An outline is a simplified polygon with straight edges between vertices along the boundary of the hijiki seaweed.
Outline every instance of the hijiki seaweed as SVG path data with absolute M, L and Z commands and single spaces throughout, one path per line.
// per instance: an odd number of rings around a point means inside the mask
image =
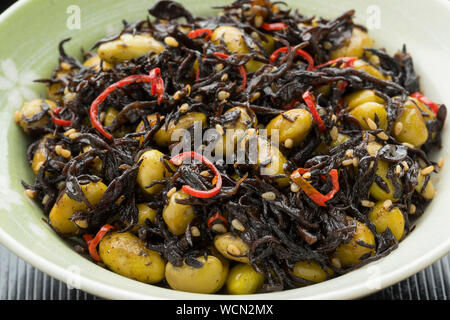
M 119 34 L 98 41 L 92 49 L 127 35 L 150 34 L 165 47 L 159 54 L 150 53 L 105 67 L 105 60 L 96 66 L 88 66 L 65 52 L 64 46 L 70 39 L 61 40 L 59 65 L 51 78 L 36 80 L 56 89 L 53 94 L 61 97 L 55 109 L 44 102 L 41 112 L 25 119 L 25 123 L 42 123 L 27 128 L 33 140 L 26 153 L 31 165 L 37 148 L 45 148 L 46 158 L 38 170 L 34 183 L 21 182 L 48 215 L 58 199 L 65 194 L 72 199 L 86 204 L 87 212 L 74 212 L 72 221 L 83 220 L 84 224 L 77 224 L 78 236 L 70 239 L 79 253 L 88 255 L 89 249 L 81 235 L 95 235 L 105 224 L 121 233 L 137 227 L 138 215 L 137 203 L 146 203 L 157 212 L 155 220 L 139 226 L 136 233 L 149 249 L 159 252 L 164 260 L 175 266 L 186 264 L 198 268 L 203 265 L 195 257 L 214 253 L 213 238 L 226 230 L 239 237 L 249 246 L 248 259 L 254 269 L 266 276 L 262 291 L 278 291 L 313 283 L 292 274 L 297 261 L 316 261 L 330 276 L 338 276 L 389 254 L 399 244 L 390 229 L 378 233 L 369 216 L 373 204 L 370 200 L 370 189 L 373 183 L 388 194 L 390 186 L 377 173 L 378 162 L 388 163 L 387 177 L 393 189 L 394 205 L 402 211 L 405 224 L 404 235 L 415 227 L 412 219 L 421 215 L 429 201 L 416 190 L 421 170 L 430 166 L 437 172 L 440 167 L 428 158 L 429 151 L 440 147 L 442 130 L 446 116 L 446 106 L 435 104 L 434 117 L 423 111 L 429 138 L 419 147 L 398 141 L 394 134 L 396 121 L 404 111 L 403 104 L 413 95 L 431 109 L 430 100 L 419 93 L 419 79 L 414 70 L 412 59 L 405 47 L 392 57 L 383 49 L 366 48 L 359 60 L 376 69 L 383 77 L 376 77 L 365 69 L 353 67 L 357 58 L 332 59 L 331 53 L 347 44 L 355 28 L 365 31 L 353 22 L 354 11 L 349 11 L 332 20 L 306 16 L 280 2 L 238 0 L 221 8 L 221 14 L 211 17 L 196 17 L 176 2 L 160 1 L 148 10 L 151 17 L 131 23 L 124 21 L 123 30 Z M 297 188 L 278 186 L 277 177 L 262 175 L 249 164 L 214 162 L 220 179 L 220 190 L 213 195 L 201 197 L 192 194 L 176 203 L 192 205 L 196 214 L 181 236 L 171 233 L 161 214 L 174 187 L 179 190 L 186 186 L 206 193 L 217 186 L 217 178 L 205 163 L 171 165 L 169 161 L 172 147 L 162 147 L 155 142 L 155 133 L 190 112 L 202 112 L 210 125 L 202 130 L 237 121 L 240 111 L 225 112 L 237 105 L 257 117 L 259 126 L 264 127 L 275 117 L 293 108 L 306 108 L 313 116 L 312 129 L 300 144 L 280 149 L 286 158 L 285 178 L 297 172 L 297 180 L 290 180 Z M 386 105 L 386 127 L 382 128 L 377 114 L 367 130 L 357 119 L 346 104 L 345 95 L 361 90 L 370 90 Z M 339 246 L 350 241 L 355 231 L 355 220 L 368 227 L 375 237 L 375 244 L 357 243 L 375 250 L 361 259 L 361 263 L 343 267 L 332 257 Z M 149 149 L 158 149 L 166 155 L 161 159 L 172 176 L 153 182 L 149 187 L 161 185 L 160 193 L 148 195 L 137 183 L 141 155 Z M 223 41 L 211 41 L 211 32 L 224 24 L 240 29 L 248 52 L 235 52 Z M 92 205 L 82 191 L 82 185 L 101 180 L 107 187 L 98 204 Z M 142 75 L 110 90 L 93 114 L 92 103 L 109 87 L 127 78 Z M 104 120 L 107 108 L 114 108 L 116 117 L 106 126 Z M 349 138 L 339 144 L 334 143 L 337 132 Z M 374 141 L 381 146 L 374 154 L 368 147 Z M 260 67 L 249 72 L 248 63 L 258 63 Z M 425 190 L 431 178 L 427 173 L 421 191 Z M 268 50 L 264 44 L 273 40 L 273 50 Z M 97 120 L 109 137 L 100 131 L 93 118 Z M 84 52 L 84 60 L 94 55 Z M 155 114 L 155 121 L 149 121 L 148 116 Z M 175 40 L 176 45 L 170 45 L 168 38 Z M 327 152 L 317 151 L 325 145 Z M 135 130 L 142 121 L 143 129 Z M 192 234 L 193 226 L 200 233 Z

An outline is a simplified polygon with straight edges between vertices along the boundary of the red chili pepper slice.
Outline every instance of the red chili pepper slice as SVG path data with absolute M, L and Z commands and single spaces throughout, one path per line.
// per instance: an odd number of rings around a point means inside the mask
M 291 174 L 291 178 L 296 184 L 300 186 L 307 196 L 317 204 L 321 206 L 326 206 L 326 201 L 327 201 L 333 198 L 335 194 L 339 191 L 339 185 L 338 172 L 336 169 L 332 169 L 329 173 L 332 179 L 332 188 L 325 196 L 316 189 L 306 180 L 301 175 L 309 170 L 307 169 L 299 168 Z
M 211 228 L 213 223 L 217 220 L 222 220 L 227 226 L 228 224 L 228 222 L 218 211 L 215 215 L 210 217 L 207 222 L 208 228 L 212 229 Z
M 277 31 L 286 29 L 288 26 L 284 23 L 270 23 L 272 24 L 267 23 L 263 23 L 261 27 L 265 30 L 268 31 Z
M 326 130 L 325 125 L 318 112 L 316 108 L 316 103 L 314 95 L 311 92 L 307 91 L 302 95 L 302 97 L 306 103 L 314 119 L 318 126 L 320 131 L 322 131 L 322 132 Z
M 59 107 L 51 112 L 51 116 L 52 120 L 56 125 L 63 126 L 70 126 L 72 125 L 72 121 L 70 120 L 66 120 L 60 119 L 54 116 L 59 114 L 63 108 L 61 107 Z
M 89 234 L 84 234 L 83 237 L 86 242 L 87 243 L 90 254 L 94 260 L 98 261 L 102 261 L 102 260 L 98 254 L 97 250 L 97 246 L 102 239 L 109 231 L 114 229 L 114 227 L 108 224 L 105 224 L 98 232 L 94 238 L 92 240 L 92 236 Z
M 355 57 L 340 57 L 326 62 L 315 67 L 316 69 L 319 68 L 335 64 L 340 62 L 344 64 L 342 65 L 345 67 L 353 67 L 354 62 L 359 58 Z
M 125 78 L 111 85 L 107 88 L 92 102 L 89 113 L 92 126 L 96 128 L 100 133 L 108 139 L 112 138 L 111 134 L 106 131 L 101 123 L 98 118 L 98 106 L 103 103 L 110 93 L 116 89 L 133 83 L 151 83 L 151 91 L 152 95 L 157 95 L 158 99 L 158 104 L 160 104 L 162 100 L 164 91 L 164 83 L 160 75 L 160 68 L 155 68 L 151 70 L 149 75 L 133 75 Z
M 193 39 L 197 38 L 206 34 L 205 39 L 205 40 L 209 40 L 211 37 L 213 31 L 211 29 L 203 28 L 199 28 L 201 29 L 196 29 L 189 32 L 187 35 L 189 38 Z
M 237 66 L 238 70 L 242 78 L 242 82 L 240 91 L 241 91 L 245 90 L 247 82 L 247 74 L 245 68 L 242 66 Z M 229 55 L 221 52 L 214 52 L 214 54 L 215 56 L 220 58 L 225 59 L 229 58 Z
M 429 98 L 423 95 L 419 92 L 414 92 L 416 93 L 411 94 L 411 98 L 412 97 L 417 99 L 429 107 L 434 114 L 438 114 L 437 113 L 439 109 L 439 106 Z
M 197 190 L 187 185 L 182 185 L 182 191 L 192 196 L 199 198 L 209 198 L 214 196 L 220 192 L 222 185 L 222 177 L 219 171 L 212 162 L 211 162 L 205 157 L 198 153 L 192 151 L 190 152 L 185 152 L 177 155 L 171 158 L 170 161 L 173 164 L 179 166 L 187 158 L 191 159 L 195 159 L 200 161 L 208 166 L 213 172 L 217 178 L 217 181 L 214 188 L 206 191 L 201 190 Z
M 305 51 L 301 49 L 297 49 L 296 54 L 296 55 L 300 56 L 305 59 L 308 63 L 307 71 L 312 71 L 315 69 L 314 64 L 314 60 L 310 54 Z M 273 65 L 280 55 L 282 53 L 286 53 L 290 51 L 288 50 L 293 50 L 293 47 L 290 48 L 286 47 L 282 47 L 273 52 L 270 58 L 269 62 Z

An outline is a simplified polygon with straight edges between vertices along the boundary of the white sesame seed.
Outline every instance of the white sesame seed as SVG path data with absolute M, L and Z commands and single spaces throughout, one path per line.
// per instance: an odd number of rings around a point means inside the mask
M 377 135 L 378 138 L 385 141 L 389 139 L 389 136 L 384 132 L 379 132 Z
M 394 134 L 397 136 L 402 132 L 403 128 L 403 123 L 401 122 L 397 122 L 395 125 L 394 130 Z
M 50 198 L 48 194 L 45 194 L 42 200 L 42 205 L 46 205 L 46 204 L 49 200 Z
M 179 111 L 183 113 L 184 113 L 188 110 L 189 106 L 187 103 L 184 103 L 180 106 Z
M 219 63 L 215 65 L 215 70 L 217 73 L 221 71 L 222 69 L 223 71 L 224 65 L 221 63 Z
M 176 187 L 174 187 L 170 189 L 167 193 L 167 197 L 169 198 L 177 191 Z
M 211 227 L 213 231 L 220 233 L 226 233 L 227 231 L 227 230 L 224 225 L 220 223 L 217 223 L 215 224 Z
M 260 38 L 257 32 L 254 31 L 251 33 L 251 37 L 256 40 L 260 40 Z
M 261 96 L 260 92 L 256 92 L 251 96 L 250 101 L 250 102 L 254 102 L 256 100 Z
M 331 119 L 335 124 L 337 121 L 337 116 L 333 114 L 331 118 Z
M 262 194 L 262 198 L 263 198 L 267 200 L 272 200 L 272 201 L 276 199 L 276 196 L 274 192 L 266 192 Z
M 354 167 L 358 167 L 359 163 L 359 159 L 358 157 L 354 157 L 352 160 L 353 165 Z
M 63 148 L 62 147 L 61 145 L 57 145 L 56 147 L 55 145 L 55 152 L 59 155 L 65 158 L 67 158 L 71 157 L 71 153 L 70 151 Z
M 366 118 L 365 120 L 368 126 L 371 130 L 376 130 L 378 128 L 376 123 L 370 118 Z
M 72 128 L 64 132 L 64 136 L 69 136 L 77 131 L 75 130 L 77 129 Z
M 231 255 L 235 255 L 236 256 L 241 254 L 241 252 L 237 246 L 233 244 L 229 244 L 227 247 L 227 252 L 231 254 Z
M 413 148 L 415 147 L 411 144 L 406 142 L 403 142 L 402 144 L 407 147 L 409 148 Z
M 367 200 L 361 200 L 361 205 L 365 207 L 369 207 L 369 208 L 374 206 L 375 205 L 374 202 Z
M 221 81 L 225 81 L 223 82 L 227 81 L 229 76 L 228 77 L 228 73 L 224 73 L 221 78 Z
M 256 16 L 254 20 L 254 24 L 256 28 L 260 28 L 262 26 L 263 22 L 263 17 L 259 15 L 257 16 Z
M 294 145 L 294 141 L 290 138 L 289 138 L 285 140 L 284 145 L 286 148 L 291 149 Z
M 391 200 L 389 199 L 388 199 L 384 201 L 383 206 L 385 210 L 388 210 L 392 205 L 393 204 Z
M 353 165 L 353 159 L 347 159 L 342 161 L 342 165 L 345 166 Z
M 409 214 L 414 214 L 416 211 L 416 206 L 413 204 L 410 205 Z
M 88 223 L 86 219 L 76 219 L 78 220 L 74 220 L 74 223 L 79 227 L 84 229 L 88 227 Z
M 338 130 L 336 126 L 333 126 L 329 133 L 330 133 L 330 137 L 331 137 L 333 141 L 337 140 L 338 136 Z
M 178 41 L 174 38 L 170 36 L 164 38 L 164 42 L 169 46 L 174 47 L 178 47 L 179 45 Z
M 353 157 L 353 153 L 354 153 L 353 149 L 347 149 L 345 153 L 345 156 L 350 158 Z
M 219 91 L 218 95 L 218 99 L 221 101 L 226 100 L 230 95 L 230 93 L 226 91 Z
M 332 265 L 337 268 L 339 269 L 343 266 L 342 265 L 339 259 L 337 258 L 332 258 L 331 261 Z
M 37 191 L 30 189 L 26 189 L 25 192 L 25 194 L 28 198 L 33 199 L 36 197 L 37 193 Z
M 304 173 L 302 177 L 305 179 L 310 179 L 311 177 L 311 173 L 309 172 L 305 172 L 307 173 Z
M 244 225 L 237 219 L 233 219 L 231 223 L 234 228 L 239 231 L 243 232 L 245 229 Z
M 220 124 L 216 124 L 215 127 L 215 128 L 222 137 L 225 133 L 223 128 Z
M 434 166 L 432 165 L 430 166 L 429 166 L 421 170 L 421 174 L 424 175 L 424 176 L 429 174 L 434 171 Z
M 408 171 L 409 170 L 409 166 L 407 162 L 406 161 L 402 161 L 401 163 L 405 171 Z
M 199 229 L 197 228 L 199 227 L 193 226 L 192 226 L 190 230 L 192 235 L 192 236 L 197 237 L 201 236 L 199 235 L 201 234 Z
M 182 96 L 182 92 L 181 91 L 177 91 L 173 96 L 174 100 L 180 100 Z
M 397 175 L 400 175 L 402 170 L 400 165 L 396 165 L 395 171 Z
M 299 191 L 300 190 L 300 186 L 295 183 L 291 183 L 290 187 L 291 191 L 295 193 Z
M 442 157 L 440 157 L 437 162 L 437 165 L 441 170 L 444 165 L 444 158 Z

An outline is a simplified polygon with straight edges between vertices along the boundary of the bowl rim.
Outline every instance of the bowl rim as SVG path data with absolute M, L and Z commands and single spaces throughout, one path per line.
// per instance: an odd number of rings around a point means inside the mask
M 422 270 L 450 252 L 450 236 L 446 241 L 430 249 L 418 259 L 411 261 L 395 271 L 391 271 L 382 275 L 378 278 L 380 282 L 380 286 L 376 288 L 369 288 L 363 283 L 352 283 L 343 288 L 339 288 L 332 291 L 317 293 L 305 299 L 352 299 L 362 297 L 383 289 L 396 283 Z M 71 276 L 70 271 L 56 263 L 47 260 L 24 245 L 0 228 L 0 242 L 9 250 L 39 270 L 63 282 Z M 151 295 L 134 292 L 110 285 L 104 283 L 93 279 L 86 275 L 82 275 L 82 290 L 99 297 L 110 299 L 151 299 L 158 300 L 163 298 L 157 295 Z M 155 290 L 159 290 L 166 291 L 164 296 L 170 296 L 170 299 L 212 299 L 216 300 L 223 299 L 224 295 L 228 299 L 255 299 L 259 300 L 272 299 L 279 300 L 278 293 L 268 293 L 238 296 L 215 294 L 202 294 L 182 292 L 154 286 Z M 32 2 L 32 0 L 19 0 L 4 11 L 0 16 L 0 26 L 4 21 L 23 7 Z M 450 11 L 450 1 L 446 0 L 434 0 L 446 10 Z M 291 299 L 296 299 L 294 291 L 302 290 L 302 288 L 288 290 L 283 292 L 293 292 Z M 328 282 L 347 276 L 344 275 L 337 278 L 325 281 Z M 135 280 L 127 279 L 131 281 Z

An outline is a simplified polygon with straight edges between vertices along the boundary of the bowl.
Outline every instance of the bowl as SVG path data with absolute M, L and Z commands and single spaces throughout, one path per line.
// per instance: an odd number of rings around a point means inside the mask
M 44 85 L 31 83 L 33 79 L 50 76 L 52 68 L 56 65 L 58 56 L 57 46 L 61 39 L 73 37 L 66 47 L 68 53 L 80 56 L 80 46 L 88 50 L 96 40 L 120 31 L 122 18 L 131 21 L 144 18 L 147 14 L 147 8 L 156 1 L 140 0 L 121 1 L 117 0 L 43 0 L 39 1 L 23 0 L 13 5 L 0 16 L 0 111 L 0 150 L 3 160 L 0 164 L 0 242 L 14 253 L 44 272 L 74 287 L 104 298 L 117 299 L 224 299 L 223 295 L 208 295 L 180 292 L 141 283 L 121 276 L 98 266 L 79 255 L 44 222 L 41 209 L 24 195 L 20 180 L 33 181 L 33 174 L 25 161 L 25 150 L 29 141 L 13 121 L 13 114 L 24 101 L 44 94 Z M 450 72 L 450 26 L 450 3 L 445 0 L 424 1 L 420 0 L 364 0 L 356 1 L 348 0 L 334 1 L 330 0 L 302 1 L 285 1 L 293 7 L 308 15 L 317 14 L 331 19 L 349 9 L 356 9 L 356 22 L 367 26 L 378 47 L 385 47 L 391 55 L 405 44 L 414 58 L 416 70 L 421 76 L 421 84 L 426 94 L 438 102 L 450 103 L 450 91 L 447 83 Z M 340 277 L 312 286 L 279 292 L 244 296 L 227 296 L 228 299 L 347 299 L 360 297 L 393 284 L 421 270 L 450 251 L 450 216 L 447 211 L 450 206 L 450 165 L 445 165 L 436 182 L 438 193 L 424 214 L 417 222 L 415 230 L 388 256 Z M 196 15 L 206 15 L 216 13 L 210 6 L 223 4 L 224 0 L 179 0 Z M 450 132 L 447 128 L 443 134 L 443 150 L 437 153 L 449 162 Z

